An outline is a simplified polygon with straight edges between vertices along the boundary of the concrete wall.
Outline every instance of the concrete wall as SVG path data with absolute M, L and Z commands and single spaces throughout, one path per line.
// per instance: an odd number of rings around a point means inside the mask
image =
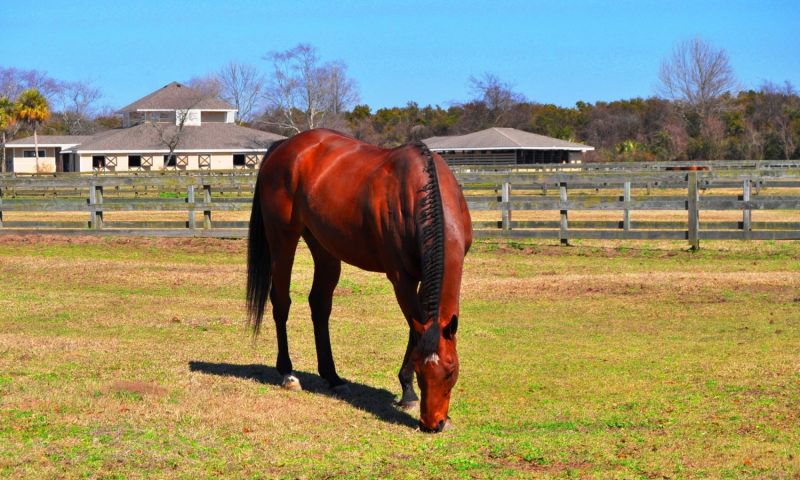
M 24 150 L 34 151 L 34 147 L 8 147 L 5 153 L 10 156 L 13 167 L 13 171 L 17 173 L 52 173 L 56 171 L 56 147 L 46 147 L 40 146 L 39 150 L 45 150 L 45 156 L 37 158 L 33 157 L 24 157 Z

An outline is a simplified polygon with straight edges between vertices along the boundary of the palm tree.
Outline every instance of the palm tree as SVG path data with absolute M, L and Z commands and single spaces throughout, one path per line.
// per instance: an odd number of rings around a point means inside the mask
M 38 126 L 49 118 L 50 114 L 49 106 L 45 97 L 35 88 L 31 88 L 22 92 L 16 102 L 16 118 L 27 123 L 32 126 L 34 134 L 34 140 L 35 148 L 34 155 L 36 159 L 37 172 L 39 167 L 39 159 L 38 138 L 37 134 Z
M 0 96 L 0 132 L 2 132 L 2 142 L 0 145 L 0 154 L 0 173 L 6 173 L 6 168 L 5 148 L 6 140 L 6 130 L 15 123 L 16 119 L 15 114 L 15 105 L 7 96 Z

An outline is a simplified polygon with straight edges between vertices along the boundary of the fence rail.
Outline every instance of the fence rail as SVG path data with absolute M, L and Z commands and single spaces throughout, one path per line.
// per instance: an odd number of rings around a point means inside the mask
M 454 168 L 474 218 L 474 232 L 478 237 L 551 238 L 566 244 L 572 239 L 665 239 L 686 240 L 695 249 L 703 239 L 800 239 L 800 162 L 726 162 L 728 169 L 705 164 L 706 171 L 671 171 L 645 168 L 622 170 L 606 163 L 606 168 L 545 170 L 541 168 Z M 46 176 L 0 176 L 0 234 L 57 233 L 71 235 L 117 235 L 243 237 L 247 235 L 246 213 L 250 208 L 256 172 L 224 172 L 97 175 L 61 174 Z M 753 221 L 753 211 L 779 212 L 777 219 Z M 118 212 L 142 213 L 137 219 L 114 218 Z M 723 212 L 723 219 L 700 220 L 709 212 Z M 159 214 L 172 214 L 169 220 L 154 218 Z M 598 218 L 584 218 L 587 213 Z

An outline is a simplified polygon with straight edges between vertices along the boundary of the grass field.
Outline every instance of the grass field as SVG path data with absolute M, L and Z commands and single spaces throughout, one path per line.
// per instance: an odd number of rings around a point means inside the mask
M 292 284 L 293 304 L 289 334 L 294 363 L 307 390 L 297 393 L 280 390 L 275 364 L 274 330 L 270 321 L 255 344 L 243 327 L 244 241 L 0 236 L 0 477 L 21 478 L 800 478 L 800 242 L 703 242 L 701 252 L 688 253 L 684 242 L 578 242 L 572 247 L 558 247 L 551 242 L 477 243 L 466 260 L 459 333 L 461 372 L 450 410 L 456 429 L 435 436 L 415 432 L 417 412 L 404 413 L 391 406 L 399 389 L 396 376 L 405 346 L 405 326 L 389 286 L 382 276 L 346 268 L 334 299 L 332 342 L 339 372 L 354 383 L 350 398 L 332 398 L 317 375 L 307 297 L 312 273 L 310 254 L 301 244 Z

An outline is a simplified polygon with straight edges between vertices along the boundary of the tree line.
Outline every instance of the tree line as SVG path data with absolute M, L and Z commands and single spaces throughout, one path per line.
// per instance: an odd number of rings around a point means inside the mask
M 216 71 L 189 79 L 185 83 L 207 95 L 222 99 L 237 108 L 239 124 L 288 136 L 311 128 L 326 127 L 343 131 L 370 143 L 389 147 L 434 136 L 459 135 L 491 127 L 509 127 L 593 146 L 596 150 L 586 155 L 585 161 L 618 161 L 754 159 L 800 159 L 800 97 L 791 83 L 765 82 L 756 89 L 741 89 L 726 52 L 697 37 L 677 44 L 671 55 L 663 59 L 658 75 L 658 89 L 652 97 L 579 103 L 569 108 L 530 100 L 508 83 L 490 73 L 468 79 L 471 98 L 459 104 L 422 106 L 412 101 L 403 106 L 374 109 L 360 101 L 357 82 L 351 78 L 343 61 L 323 61 L 315 47 L 303 43 L 285 51 L 270 52 L 261 58 L 268 66 L 266 73 L 250 64 L 232 62 Z M 119 119 L 108 110 L 96 107 L 102 93 L 89 82 L 60 82 L 41 72 L 0 67 L 0 130 L 7 139 L 37 132 L 49 134 L 84 134 L 119 126 Z M 14 114 L 14 105 L 25 90 L 37 90 L 47 101 L 52 114 L 37 121 Z

